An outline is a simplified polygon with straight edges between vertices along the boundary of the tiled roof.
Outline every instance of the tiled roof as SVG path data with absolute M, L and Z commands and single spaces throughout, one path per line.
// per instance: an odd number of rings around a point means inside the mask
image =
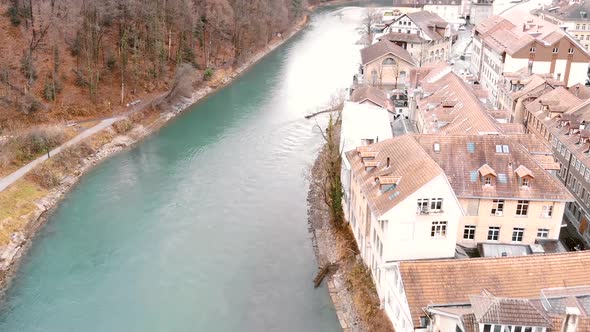
M 443 173 L 442 169 L 432 160 L 411 135 L 405 135 L 363 147 L 362 150 L 376 152 L 373 161 L 377 161 L 379 165 L 374 169 L 367 171 L 358 150 L 346 151 L 346 156 L 350 163 L 353 176 L 359 181 L 361 189 L 364 194 L 373 213 L 378 217 L 389 211 L 400 202 L 437 176 Z M 379 184 L 374 179 L 384 176 L 397 177 L 399 182 L 395 188 L 386 192 L 382 192 Z M 387 167 L 388 157 L 391 165 Z
M 576 96 L 581 99 L 590 99 L 590 87 L 584 85 L 580 83 L 578 83 L 568 88 L 569 91 Z
M 413 33 L 388 32 L 389 33 L 382 36 L 377 39 L 380 40 L 385 39 L 394 42 L 404 42 L 420 44 L 425 42 L 427 41 L 418 35 L 419 34 Z
M 485 108 L 479 99 L 459 76 L 452 72 L 445 75 L 435 82 L 428 84 L 421 84 L 426 96 L 418 100 L 418 111 L 422 113 L 424 120 L 424 124 L 423 133 L 429 133 L 464 134 L 476 134 L 484 132 L 500 132 L 497 122 L 487 113 Z M 445 101 L 456 101 L 452 106 L 442 104 Z
M 497 135 L 415 135 L 416 139 L 433 160 L 443 169 L 457 197 L 484 197 L 506 199 L 573 201 L 572 197 L 561 183 L 542 168 L 524 147 L 509 136 Z M 528 188 L 522 188 L 515 172 L 521 166 L 535 177 L 530 182 Z M 497 175 L 496 181 L 490 186 L 484 186 L 478 172 L 481 169 L 488 172 L 490 167 Z M 438 143 L 439 151 L 434 151 L 434 143 Z M 497 152 L 498 146 L 502 152 Z
M 413 261 L 401 261 L 399 267 L 414 326 L 420 326 L 420 316 L 424 315 L 422 309 L 430 304 L 467 303 L 470 295 L 479 294 L 484 287 L 499 297 L 534 298 L 539 296 L 541 289 L 554 287 L 587 285 L 589 281 L 586 269 L 590 264 L 590 251 L 555 254 L 522 256 L 498 258 L 477 258 L 458 260 L 454 259 Z
M 365 101 L 369 101 L 376 105 L 381 107 L 385 109 L 390 109 L 390 102 L 388 98 L 386 93 L 380 89 L 369 85 L 365 85 L 358 88 L 353 91 L 351 96 L 351 100 L 355 102 L 361 103 Z
M 415 61 L 407 51 L 401 47 L 387 40 L 382 40 L 365 48 L 361 49 L 361 61 L 363 65 L 367 64 L 387 54 L 391 54 L 415 66 Z
M 444 39 L 445 35 L 445 28 L 449 25 L 445 20 L 435 13 L 428 11 L 418 11 L 414 12 L 405 14 L 408 18 L 412 20 L 427 36 L 433 40 L 439 40 Z
M 505 298 L 480 295 L 482 296 L 471 296 L 470 301 L 473 311 L 478 323 L 504 325 L 514 325 L 538 327 L 551 327 L 551 320 L 545 314 L 538 309 L 527 299 Z
M 586 53 L 585 48 L 577 41 L 567 34 L 558 26 L 521 10 L 511 10 L 506 12 L 501 16 L 492 16 L 483 21 L 475 27 L 476 32 L 480 34 L 486 44 L 493 48 L 496 52 L 501 53 L 505 52 L 511 55 L 528 46 L 535 40 L 539 43 L 546 45 L 553 45 L 563 38 L 567 38 L 571 43 L 575 44 L 580 51 Z

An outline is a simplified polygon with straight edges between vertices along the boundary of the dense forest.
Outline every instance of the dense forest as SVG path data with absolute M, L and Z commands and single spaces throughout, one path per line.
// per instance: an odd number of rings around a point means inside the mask
M 142 96 L 170 89 L 180 68 L 190 68 L 196 84 L 208 80 L 218 70 L 227 70 L 243 62 L 301 19 L 309 6 L 324 0 L 55 0 L 4 0 L 0 5 L 0 46 L 2 53 L 0 60 L 0 133 L 33 124 L 57 122 L 108 114 L 123 105 Z

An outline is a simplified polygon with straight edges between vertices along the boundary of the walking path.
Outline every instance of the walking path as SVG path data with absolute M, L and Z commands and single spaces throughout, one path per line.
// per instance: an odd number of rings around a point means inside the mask
M 75 144 L 88 137 L 110 126 L 115 122 L 121 119 L 123 117 L 118 116 L 102 120 L 102 121 L 96 125 L 84 131 L 65 143 L 49 152 L 49 156 L 54 156 L 61 152 L 65 148 L 71 145 Z M 21 178 L 38 165 L 49 158 L 45 153 L 44 155 L 36 159 L 7 176 L 1 179 L 0 180 L 0 192 Z

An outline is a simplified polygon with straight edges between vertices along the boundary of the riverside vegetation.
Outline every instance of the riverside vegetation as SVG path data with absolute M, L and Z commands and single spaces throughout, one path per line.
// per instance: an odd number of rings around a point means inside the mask
M 310 228 L 313 233 L 316 253 L 320 267 L 334 264 L 338 266 L 338 271 L 329 275 L 330 291 L 332 298 L 339 313 L 340 321 L 344 320 L 344 326 L 351 331 L 393 331 L 391 323 L 380 306 L 380 302 L 370 273 L 358 255 L 360 253 L 350 227 L 345 221 L 342 204 L 343 194 L 343 189 L 340 177 L 341 163 L 341 153 L 339 149 L 340 133 L 340 124 L 339 111 L 336 118 L 330 117 L 326 129 L 321 131 L 325 144 L 310 171 L 308 178 L 310 183 L 309 200 L 309 208 Z M 340 111 L 342 107 L 341 102 L 338 106 L 333 106 L 329 109 Z

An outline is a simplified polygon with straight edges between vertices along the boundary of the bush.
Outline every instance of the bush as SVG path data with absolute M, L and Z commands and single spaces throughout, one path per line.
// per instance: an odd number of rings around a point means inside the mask
M 20 25 L 21 21 L 20 15 L 17 7 L 10 7 L 7 12 L 7 16 L 9 16 L 11 24 L 16 27 Z
M 207 68 L 204 73 L 204 75 L 203 77 L 205 81 L 209 81 L 212 77 L 214 73 L 214 70 L 211 68 Z
M 125 118 L 113 123 L 113 128 L 117 134 L 122 134 L 126 133 L 130 130 L 131 130 L 133 126 L 132 122 L 129 119 Z
M 80 163 L 83 159 L 91 155 L 94 151 L 89 144 L 85 141 L 75 145 L 71 145 L 63 149 L 59 154 L 52 158 L 53 164 L 58 167 L 65 172 L 70 171 L 76 168 Z
M 22 164 L 30 161 L 43 154 L 64 142 L 66 137 L 62 128 L 54 127 L 40 127 L 32 130 L 28 133 L 17 137 L 13 139 L 12 145 L 11 149 L 16 152 L 16 162 Z
M 47 164 L 42 164 L 41 166 L 34 169 L 32 171 L 30 174 L 30 178 L 36 183 L 42 187 L 46 189 L 51 189 L 57 187 L 61 182 L 62 177 L 51 167 Z
M 107 58 L 106 63 L 107 69 L 111 71 L 113 71 L 115 68 L 116 70 L 117 61 L 114 55 L 110 54 Z

